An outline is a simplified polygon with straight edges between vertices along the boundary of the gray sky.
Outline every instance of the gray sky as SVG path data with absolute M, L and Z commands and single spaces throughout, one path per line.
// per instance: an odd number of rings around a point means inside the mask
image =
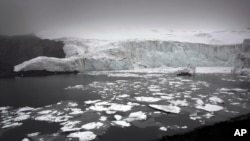
M 151 29 L 177 29 L 192 30 L 237 28 L 243 28 L 250 27 L 250 0 L 0 0 L 0 34 L 22 34 L 36 32 L 50 28 L 65 26 L 69 25 L 73 26 L 77 26 L 88 29 L 101 30 L 130 29 L 135 30 L 140 28 Z

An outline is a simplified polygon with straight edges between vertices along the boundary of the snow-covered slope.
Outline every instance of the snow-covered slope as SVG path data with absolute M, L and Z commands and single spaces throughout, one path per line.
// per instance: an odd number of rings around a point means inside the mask
M 50 30 L 38 33 L 37 36 L 48 39 L 55 39 L 64 37 L 68 37 L 84 39 L 106 40 L 111 41 L 119 41 L 134 40 L 134 39 L 142 41 L 149 40 L 172 41 L 185 42 L 194 43 L 213 44 L 218 45 L 241 44 L 245 38 L 250 38 L 250 29 L 237 29 L 215 30 L 202 30 L 204 31 L 192 30 L 188 31 L 182 30 L 172 30 L 158 29 L 160 30 L 154 29 L 150 30 L 140 29 L 133 30 L 123 29 L 107 31 L 99 30 L 101 31 L 95 31 L 92 29 L 88 30 L 78 29 L 71 28 L 67 30 L 67 28 L 62 28 L 58 29 Z
M 22 63 L 16 66 L 15 67 L 15 71 L 41 70 L 54 71 L 82 71 L 109 70 L 117 70 L 145 68 L 170 67 L 182 67 L 191 64 L 195 66 L 233 66 L 236 55 L 241 52 L 242 44 L 228 45 L 212 45 L 197 43 L 179 42 L 173 41 L 151 40 L 134 40 L 118 41 L 96 40 L 90 40 L 75 38 L 62 38 L 58 39 L 65 43 L 64 50 L 66 58 L 61 59 L 49 57 L 38 57 Z

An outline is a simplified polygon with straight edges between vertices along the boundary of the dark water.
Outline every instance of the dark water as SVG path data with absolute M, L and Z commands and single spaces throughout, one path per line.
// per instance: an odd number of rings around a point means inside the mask
M 107 82 L 114 82 L 118 80 L 125 80 L 130 83 L 139 81 L 142 86 L 159 84 L 162 78 L 174 78 L 176 77 L 170 74 L 162 76 L 144 77 L 148 74 L 139 74 L 139 77 L 109 77 L 106 75 L 93 75 L 81 74 L 79 75 L 64 75 L 40 77 L 16 78 L 0 79 L 0 107 L 9 106 L 13 108 L 13 109 L 26 106 L 33 107 L 41 107 L 63 101 L 74 101 L 81 105 L 84 101 L 89 100 L 104 99 L 98 92 L 101 89 L 71 90 L 65 90 L 68 86 L 83 85 L 87 85 L 94 82 L 106 83 Z M 201 125 L 197 120 L 191 120 L 189 117 L 189 113 L 194 109 L 187 107 L 182 107 L 183 114 L 178 115 L 166 114 L 163 113 L 161 116 L 153 116 L 146 121 L 140 122 L 134 122 L 131 127 L 123 128 L 112 126 L 103 134 L 99 136 L 96 140 L 105 141 L 124 141 L 147 141 L 158 140 L 164 135 L 170 135 L 188 131 Z M 201 74 L 190 78 L 184 78 L 193 81 L 203 81 L 209 83 L 209 87 L 201 87 L 201 89 L 192 92 L 192 96 L 197 97 L 197 95 L 211 96 L 221 88 L 236 88 L 247 89 L 248 91 L 243 93 L 235 92 L 234 95 L 224 95 L 220 97 L 225 101 L 223 106 L 230 110 L 237 111 L 237 114 L 233 114 L 225 112 L 216 112 L 214 118 L 205 120 L 206 124 L 210 124 L 216 122 L 225 120 L 237 115 L 248 113 L 250 108 L 250 96 L 249 92 L 250 84 L 249 78 L 242 77 L 226 74 Z M 7 141 L 7 140 L 11 141 L 20 140 L 27 136 L 26 134 L 34 132 L 39 132 L 42 134 L 52 134 L 58 132 L 61 126 L 58 124 L 32 120 L 28 119 L 23 121 L 23 125 L 14 128 L 0 129 L 0 140 Z M 188 126 L 184 129 L 174 128 L 165 132 L 159 131 L 159 127 L 153 125 L 158 122 L 162 124 L 172 126 L 176 125 L 181 126 Z M 175 88 L 163 84 L 161 85 L 165 92 L 172 93 L 181 92 L 185 91 L 185 85 Z M 144 90 L 138 90 L 134 89 L 133 85 L 126 86 L 124 93 L 131 95 L 137 92 L 144 93 Z M 227 101 L 234 98 L 239 100 L 244 99 L 243 102 L 245 107 L 231 105 L 231 101 Z M 148 112 L 153 112 L 153 109 L 143 109 Z M 111 93 L 118 89 L 115 88 L 108 92 Z M 126 85 L 118 85 L 122 87 Z M 61 135 L 65 137 L 65 134 Z

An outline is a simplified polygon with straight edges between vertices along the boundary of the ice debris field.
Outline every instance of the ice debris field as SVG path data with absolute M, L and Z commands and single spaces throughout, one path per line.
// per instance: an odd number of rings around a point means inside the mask
M 61 88 L 67 91 L 80 91 L 83 95 L 87 92 L 98 95 L 102 98 L 96 99 L 90 99 L 82 102 L 70 101 L 64 101 L 38 108 L 28 107 L 12 108 L 14 107 L 0 107 L 1 118 L 0 123 L 1 130 L 8 130 L 22 126 L 24 121 L 30 119 L 38 121 L 43 121 L 51 123 L 58 123 L 61 129 L 53 134 L 49 134 L 44 135 L 38 132 L 32 132 L 26 135 L 23 141 L 36 140 L 46 140 L 57 137 L 61 137 L 67 139 L 78 139 L 82 141 L 98 140 L 102 136 L 112 127 L 127 128 L 133 126 L 141 128 L 152 127 L 157 127 L 159 131 L 163 135 L 176 130 L 189 130 L 204 124 L 210 124 L 218 121 L 222 121 L 241 114 L 248 112 L 250 108 L 249 97 L 250 93 L 249 89 L 236 87 L 227 87 L 226 83 L 249 83 L 249 77 L 245 77 L 239 76 L 230 78 L 222 75 L 218 78 L 223 83 L 218 83 L 211 81 L 198 80 L 192 77 L 174 77 L 169 74 L 159 73 L 135 73 L 131 72 L 125 73 L 108 73 L 111 77 L 118 78 L 111 81 L 94 81 L 88 84 L 79 84 Z M 106 74 L 90 74 L 96 76 Z

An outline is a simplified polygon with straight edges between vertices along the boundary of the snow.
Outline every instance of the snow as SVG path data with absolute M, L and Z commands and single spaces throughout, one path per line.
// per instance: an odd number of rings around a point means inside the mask
M 90 122 L 92 123 L 88 123 L 81 126 L 81 128 L 88 130 L 97 129 L 98 129 L 104 125 L 103 123 L 99 122 Z
M 125 121 L 112 121 L 112 123 L 111 124 L 123 127 L 127 127 L 131 126 L 130 123 L 129 123 Z
M 141 40 L 156 40 L 167 41 L 190 42 L 194 43 L 217 44 L 234 44 L 241 43 L 245 39 L 250 37 L 250 31 L 246 29 L 238 29 L 204 30 L 188 30 L 182 31 L 184 30 L 168 29 L 160 29 L 155 32 L 151 29 L 147 29 L 127 30 L 114 30 L 111 32 L 106 32 L 102 30 L 84 29 L 75 27 L 74 28 L 70 27 L 70 31 L 75 31 L 70 33 L 68 27 L 62 27 L 64 28 L 42 31 L 36 34 L 38 36 L 45 39 L 54 39 L 66 37 L 70 37 L 78 39 L 95 39 L 100 42 L 90 42 L 86 45 L 97 46 L 103 46 L 111 41 L 115 41 L 134 40 L 134 39 Z
M 177 114 L 178 112 L 179 114 L 181 109 L 177 106 L 163 105 L 155 105 L 151 104 L 148 106 L 154 109 L 157 109 L 158 110 L 167 112 L 172 113 L 176 113 Z
M 67 137 L 78 138 L 79 138 L 79 141 L 88 141 L 92 140 L 96 138 L 96 136 L 93 132 L 89 131 L 85 131 L 83 132 L 77 132 L 69 134 Z
M 150 97 L 135 97 L 136 100 L 142 102 L 157 102 L 161 100 L 160 98 Z
M 196 106 L 197 109 L 201 109 L 209 112 L 219 111 L 224 109 L 222 106 L 209 104 L 206 104 L 203 106 L 198 105 L 200 106 Z

